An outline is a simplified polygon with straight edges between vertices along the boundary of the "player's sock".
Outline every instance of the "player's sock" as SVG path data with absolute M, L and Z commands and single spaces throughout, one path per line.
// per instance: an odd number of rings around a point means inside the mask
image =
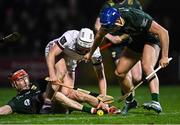
M 95 113 L 95 108 L 91 107 L 83 106 L 82 111 L 85 112 L 93 114 Z
M 128 102 L 132 102 L 134 99 L 132 92 L 126 99 Z
M 159 94 L 157 93 L 151 93 L 151 97 L 153 101 L 159 102 Z

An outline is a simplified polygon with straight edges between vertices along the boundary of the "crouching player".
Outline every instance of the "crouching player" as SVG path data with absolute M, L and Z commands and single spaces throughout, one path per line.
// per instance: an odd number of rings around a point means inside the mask
M 60 37 L 49 42 L 45 49 L 45 53 L 46 61 L 49 73 L 49 79 L 50 83 L 60 80 L 65 86 L 69 86 L 74 87 L 75 79 L 75 70 L 77 66 L 83 57 L 83 55 L 87 53 L 92 45 L 94 40 L 94 34 L 92 30 L 88 28 L 82 28 L 80 31 L 76 30 L 71 30 L 67 31 Z M 96 97 L 82 93 L 66 87 L 62 86 L 59 87 L 55 85 L 48 84 L 46 92 L 46 96 L 44 104 L 42 108 L 41 113 L 46 113 L 50 111 L 51 109 L 51 102 L 53 95 L 57 98 L 56 96 L 61 95 L 58 99 L 63 105 L 68 107 L 69 108 L 73 108 L 78 110 L 82 109 L 82 111 L 89 112 L 92 110 L 89 108 L 82 107 L 79 102 L 86 102 L 95 107 L 98 105 L 98 101 Z M 105 95 L 106 95 L 106 80 L 104 71 L 104 67 L 102 62 L 102 58 L 99 49 L 96 49 L 98 50 L 94 53 L 92 61 L 93 67 L 97 76 L 99 84 L 99 88 L 100 94 Z M 56 62 L 56 58 L 59 57 L 60 55 L 60 57 Z M 92 101 L 93 98 L 97 100 L 96 101 Z M 58 90 L 57 94 L 53 94 Z

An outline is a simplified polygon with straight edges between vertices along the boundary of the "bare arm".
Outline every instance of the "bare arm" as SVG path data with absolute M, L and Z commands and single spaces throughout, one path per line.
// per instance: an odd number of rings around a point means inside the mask
M 91 48 L 89 55 L 89 60 L 90 58 L 93 54 L 94 52 L 100 44 L 102 40 L 107 33 L 103 28 L 99 28 L 101 29 L 99 30 L 98 31 L 96 34 L 93 46 Z
M 105 38 L 106 38 L 112 42 L 113 44 L 117 44 L 121 43 L 121 42 L 129 37 L 129 35 L 128 34 L 124 34 L 119 36 L 120 35 L 115 35 L 117 36 L 107 33 L 109 34 L 106 34 Z M 100 19 L 99 16 L 96 20 L 94 27 L 95 25 L 95 31 L 97 32 L 100 28 L 101 26 Z
M 123 41 L 129 37 L 129 35 L 127 34 L 123 34 L 119 36 L 117 35 L 115 36 L 108 33 L 105 37 L 106 38 L 114 44 L 119 44 L 123 42 Z
M 100 29 L 101 26 L 100 19 L 101 18 L 97 17 L 94 27 L 96 32 Z
M 0 108 L 0 115 L 7 115 L 13 113 L 12 109 L 9 105 L 5 105 L 1 107 Z
M 47 65 L 49 73 L 50 80 L 52 81 L 56 81 L 57 80 L 55 68 L 55 57 L 61 53 L 63 51 L 58 47 L 59 46 L 55 44 L 51 49 L 49 52 L 48 56 L 46 58 Z
M 104 66 L 102 62 L 101 64 L 97 65 L 94 65 L 93 67 L 96 73 L 98 79 L 99 85 L 100 94 L 105 95 L 107 94 L 107 84 L 104 70 Z
M 169 44 L 169 35 L 167 30 L 154 21 L 153 21 L 149 30 L 151 32 L 157 35 L 158 35 L 159 39 L 160 39 L 161 47 L 162 50 L 161 53 L 160 65 L 163 67 L 166 67 L 168 64 L 169 63 L 168 60 Z

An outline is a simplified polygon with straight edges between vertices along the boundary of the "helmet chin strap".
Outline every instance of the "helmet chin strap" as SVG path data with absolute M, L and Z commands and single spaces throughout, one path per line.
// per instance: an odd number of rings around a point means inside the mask
M 76 52 L 81 55 L 85 55 L 86 53 L 90 51 L 90 49 L 81 47 L 80 44 L 79 46 L 77 42 L 76 45 Z

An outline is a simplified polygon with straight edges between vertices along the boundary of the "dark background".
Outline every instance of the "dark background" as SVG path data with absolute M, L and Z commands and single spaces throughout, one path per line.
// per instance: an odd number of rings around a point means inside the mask
M 0 0 L 0 37 L 5 36 L 15 31 L 21 33 L 21 39 L 14 43 L 9 43 L 4 45 L 0 45 L 0 86 L 7 86 L 7 77 L 9 73 L 13 70 L 21 67 L 26 69 L 29 73 L 32 80 L 39 80 L 44 78 L 47 74 L 47 69 L 45 64 L 44 55 L 44 50 L 47 43 L 55 38 L 59 37 L 66 31 L 71 29 L 75 29 L 79 30 L 83 27 L 88 27 L 93 29 L 96 18 L 101 7 L 106 0 Z M 141 0 L 142 5 L 144 10 L 148 13 L 158 22 L 169 31 L 170 39 L 170 49 L 169 56 L 173 57 L 172 61 L 168 67 L 158 72 L 161 84 L 177 84 L 180 80 L 180 54 L 178 42 L 179 42 L 179 14 L 178 6 L 179 4 L 174 1 L 172 2 L 165 0 Z M 92 64 L 81 64 L 77 68 L 77 84 L 93 84 L 97 83 L 95 76 L 91 67 L 89 66 Z M 109 84 L 117 84 L 116 78 L 114 74 L 114 67 L 109 52 L 106 50 L 102 52 L 104 60 L 105 70 L 107 78 Z

